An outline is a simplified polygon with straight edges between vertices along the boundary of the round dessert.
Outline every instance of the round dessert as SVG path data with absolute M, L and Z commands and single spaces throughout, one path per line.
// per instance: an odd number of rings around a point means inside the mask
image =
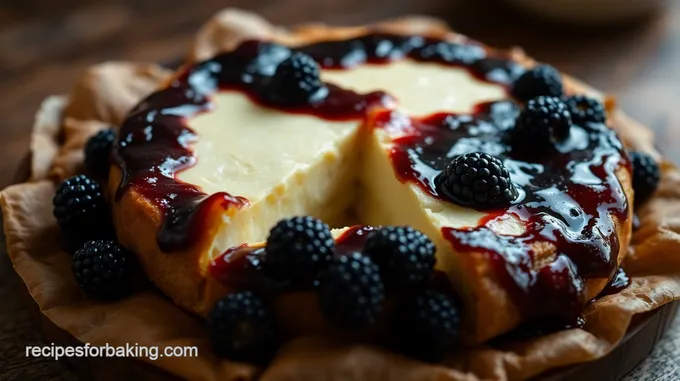
M 369 325 L 390 311 L 390 294 L 419 286 L 407 283 L 397 288 L 385 268 L 397 269 L 436 288 L 437 295 L 421 295 L 418 304 L 460 300 L 461 334 L 465 343 L 482 342 L 528 321 L 548 321 L 569 324 L 577 320 L 587 302 L 598 295 L 615 275 L 630 243 L 632 217 L 631 165 L 620 140 L 606 124 L 600 102 L 569 98 L 587 90 L 549 67 L 537 66 L 516 52 L 496 51 L 452 32 L 416 33 L 406 26 L 387 28 L 329 28 L 318 26 L 287 33 L 272 32 L 255 40 L 242 40 L 232 49 L 207 60 L 186 65 L 169 83 L 134 108 L 118 133 L 109 180 L 115 226 L 121 243 L 136 253 L 149 278 L 180 306 L 205 316 L 217 300 L 232 291 L 288 290 L 279 296 L 275 315 L 289 331 L 325 329 L 324 313 L 348 326 Z M 410 226 L 425 234 L 437 249 L 428 263 L 429 246 L 408 241 L 415 261 L 382 260 L 361 242 L 362 250 L 338 250 L 349 237 L 337 232 L 334 241 L 313 234 L 315 256 L 299 263 L 301 275 L 282 287 L 272 269 L 286 257 L 258 249 L 280 219 L 304 215 L 316 216 L 334 228 L 354 223 Z M 366 300 L 360 311 L 309 301 L 318 274 L 329 276 L 318 291 L 348 305 L 355 299 Z M 355 279 L 362 286 L 353 294 L 342 294 L 342 279 Z M 317 223 L 298 221 L 299 232 L 316 231 Z M 301 245 L 295 252 L 308 253 L 311 249 Z M 398 237 L 415 237 L 417 233 L 399 233 Z M 418 273 L 433 263 L 434 271 Z

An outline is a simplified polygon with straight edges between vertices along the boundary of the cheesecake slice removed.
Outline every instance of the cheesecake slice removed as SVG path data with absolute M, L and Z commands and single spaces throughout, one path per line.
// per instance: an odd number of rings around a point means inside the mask
M 437 268 L 461 299 L 466 343 L 480 342 L 508 331 L 523 322 L 538 319 L 573 320 L 590 298 L 596 296 L 615 272 L 631 238 L 630 169 L 623 147 L 614 133 L 603 123 L 575 123 L 555 146 L 535 148 L 544 154 L 531 156 L 507 141 L 523 106 L 509 94 L 513 81 L 527 69 L 508 52 L 495 51 L 453 33 L 416 34 L 368 28 L 311 29 L 243 42 L 214 58 L 184 67 L 174 79 L 135 108 L 121 127 L 109 181 L 116 229 L 121 242 L 137 254 L 147 274 L 161 290 L 182 307 L 204 316 L 218 298 L 238 287 L 224 260 L 260 244 L 277 220 L 297 215 L 313 215 L 336 227 L 358 222 L 371 225 L 408 225 L 425 233 L 437 246 Z M 457 157 L 475 152 L 493 155 L 507 168 L 518 195 L 511 203 L 492 208 L 472 207 L 449 196 L 446 167 Z M 287 311 L 280 319 L 292 321 Z

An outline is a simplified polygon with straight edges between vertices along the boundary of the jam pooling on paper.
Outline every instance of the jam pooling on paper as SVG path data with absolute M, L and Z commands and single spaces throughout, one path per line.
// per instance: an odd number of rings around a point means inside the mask
M 407 118 L 396 111 L 382 111 L 376 118 L 377 128 L 400 129 L 401 136 L 395 139 L 390 155 L 397 177 L 403 182 L 413 183 L 431 196 L 446 200 L 437 191 L 436 178 L 453 158 L 466 152 L 483 151 L 503 160 L 520 192 L 520 199 L 510 208 L 492 212 L 480 226 L 460 229 L 442 228 L 442 234 L 465 261 L 473 259 L 466 253 L 482 253 L 493 266 L 495 274 L 525 316 L 550 316 L 570 320 L 578 316 L 586 303 L 584 279 L 613 277 L 618 265 L 620 243 L 613 216 L 621 222 L 628 217 L 629 206 L 621 184 L 614 173 L 622 167 L 631 169 L 622 145 L 615 132 L 603 124 L 572 125 L 569 138 L 553 147 L 529 152 L 516 149 L 507 142 L 507 133 L 520 110 L 514 102 L 505 100 L 479 104 L 472 114 L 441 113 L 422 118 Z M 518 236 L 500 235 L 489 228 L 487 223 L 503 216 L 513 216 L 523 224 L 527 232 Z M 536 242 L 548 242 L 555 246 L 555 255 L 550 258 L 533 250 Z
M 329 84 L 324 97 L 298 107 L 281 107 L 267 100 L 267 93 L 272 91 L 271 80 L 278 64 L 291 55 L 291 49 L 271 42 L 245 41 L 234 50 L 186 68 L 168 87 L 150 95 L 133 110 L 122 125 L 113 158 L 123 172 L 116 199 L 120 199 L 126 189 L 132 188 L 154 203 L 164 213 L 163 224 L 157 236 L 159 247 L 166 252 L 176 251 L 189 246 L 197 239 L 211 210 L 243 207 L 249 204 L 245 198 L 223 192 L 207 196 L 198 187 L 176 180 L 175 174 L 193 165 L 197 159 L 189 147 L 198 138 L 188 125 L 188 119 L 213 107 L 211 96 L 218 91 L 239 91 L 246 94 L 256 103 L 282 112 L 308 114 L 329 120 L 364 120 L 368 109 L 391 101 L 389 95 L 381 91 L 361 94 Z M 458 43 L 444 42 L 439 39 L 378 33 L 372 33 L 347 40 L 321 42 L 295 48 L 311 55 L 324 68 L 342 69 L 366 63 L 379 64 L 408 57 L 415 60 L 433 62 L 464 67 L 477 78 L 496 83 L 507 84 L 523 69 L 503 53 L 490 52 L 473 42 Z
M 497 276 L 524 313 L 572 317 L 584 307 L 583 279 L 611 277 L 614 273 L 619 244 L 614 224 L 608 215 L 624 219 L 628 213 L 628 202 L 613 172 L 622 165 L 629 165 L 620 142 L 612 131 L 600 123 L 574 127 L 568 140 L 549 153 L 538 157 L 515 151 L 501 137 L 512 125 L 519 109 L 511 100 L 479 105 L 473 113 L 463 115 L 437 114 L 425 118 L 409 119 L 408 133 L 397 140 L 391 156 L 395 170 L 401 181 L 414 183 L 433 196 L 439 197 L 433 180 L 456 154 L 473 151 L 481 151 L 501 157 L 522 193 L 520 202 L 496 215 L 513 214 L 526 224 L 527 232 L 519 237 L 499 236 L 484 226 L 467 229 L 444 228 L 442 232 L 462 258 L 468 253 L 481 252 L 489 258 Z M 188 119 L 213 107 L 211 96 L 218 91 L 240 91 L 262 106 L 288 113 L 303 113 L 330 120 L 365 120 L 369 109 L 392 102 L 390 96 L 382 91 L 360 94 L 327 83 L 327 96 L 294 108 L 272 104 L 266 97 L 276 66 L 290 55 L 291 49 L 270 42 L 246 41 L 234 50 L 186 68 L 168 87 L 151 95 L 132 111 L 121 128 L 114 158 L 123 174 L 116 199 L 131 187 L 153 202 L 165 215 L 157 237 L 160 249 L 169 252 L 190 246 L 203 230 L 203 225 L 214 208 L 238 208 L 248 205 L 248 200 L 228 193 L 204 194 L 198 187 L 177 180 L 174 174 L 193 165 L 196 159 L 189 146 L 197 137 L 188 125 Z M 464 68 L 476 79 L 507 86 L 524 70 L 505 53 L 489 50 L 472 41 L 447 42 L 433 38 L 373 33 L 346 40 L 321 42 L 295 48 L 312 56 L 324 69 L 341 69 L 363 64 L 381 64 L 406 58 Z M 257 250 L 248 250 L 242 260 L 220 263 L 229 253 L 217 260 L 211 271 L 220 280 L 228 272 L 247 274 L 260 263 Z M 535 268 L 535 255 L 530 244 L 537 241 L 549 241 L 557 247 L 557 256 L 548 264 Z M 390 125 L 393 114 L 384 111 L 382 123 Z

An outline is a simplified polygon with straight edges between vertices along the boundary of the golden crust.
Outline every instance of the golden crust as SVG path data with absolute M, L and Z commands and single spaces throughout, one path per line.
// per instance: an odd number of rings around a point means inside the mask
M 125 245 L 136 252 L 147 274 L 161 290 L 182 307 L 204 316 L 216 299 L 225 294 L 227 290 L 206 274 L 207 264 L 202 256 L 208 247 L 221 222 L 217 220 L 204 226 L 210 226 L 190 249 L 170 254 L 164 253 L 158 248 L 155 238 L 161 223 L 161 213 L 140 194 L 131 188 L 113 208 L 114 220 L 120 241 Z M 450 31 L 443 22 L 424 17 L 409 17 L 361 27 L 331 27 L 321 24 L 307 24 L 287 30 L 273 26 L 258 16 L 240 11 L 229 10 L 219 14 L 203 28 L 199 32 L 193 55 L 196 60 L 208 58 L 220 51 L 233 48 L 240 40 L 256 37 L 294 46 L 319 40 L 344 39 L 366 33 L 369 29 L 388 31 L 392 33 L 429 35 L 450 40 L 461 40 L 465 37 Z M 483 341 L 510 330 L 521 322 L 522 316 L 509 294 L 499 282 L 485 253 L 471 253 L 462 257 L 457 274 L 460 280 L 458 290 L 463 295 L 466 312 L 464 341 L 471 344 Z M 627 219 L 616 223 L 621 245 L 617 256 L 619 264 L 626 255 L 631 235 L 632 206 Z M 537 254 L 537 268 L 554 260 L 556 248 L 550 244 L 538 243 L 534 248 Z M 595 297 L 606 285 L 608 279 L 592 279 L 585 282 L 588 299 Z M 583 84 L 567 77 L 565 81 L 567 90 L 574 93 L 587 93 L 600 96 L 597 92 Z M 626 169 L 622 168 L 616 173 L 629 200 L 633 200 L 630 177 Z M 295 312 L 300 304 L 290 297 L 287 303 L 281 303 L 280 316 L 301 316 Z M 113 168 L 109 184 L 111 193 L 115 192 L 119 183 L 120 173 L 117 168 Z M 533 61 L 516 48 L 512 53 L 516 60 L 528 66 L 533 65 Z M 324 327 L 323 321 L 310 322 L 308 317 L 309 326 Z M 290 322 L 295 319 L 286 318 Z
M 161 252 L 155 237 L 162 223 L 162 212 L 142 195 L 133 188 L 123 193 L 121 199 L 116 201 L 112 210 L 114 224 L 119 241 L 136 254 L 149 279 L 180 306 L 200 314 L 205 314 L 217 298 L 227 293 L 217 282 L 211 282 L 211 294 L 206 296 L 207 277 L 206 270 L 207 264 L 202 263 L 202 256 L 208 249 L 220 222 L 222 212 L 205 214 L 213 217 L 214 221 L 208 221 L 204 224 L 208 229 L 204 230 L 189 249 L 168 253 Z M 111 170 L 109 182 L 111 196 L 114 197 L 121 177 L 120 169 L 114 166 Z

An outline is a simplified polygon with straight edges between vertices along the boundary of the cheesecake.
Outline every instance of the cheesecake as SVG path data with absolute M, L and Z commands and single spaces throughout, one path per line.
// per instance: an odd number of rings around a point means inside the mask
M 588 301 L 597 296 L 615 274 L 627 251 L 632 229 L 632 183 L 630 159 L 615 132 L 608 128 L 603 114 L 592 117 L 575 101 L 559 101 L 590 91 L 569 78 L 549 71 L 516 52 L 495 50 L 453 32 L 438 30 L 422 31 L 398 24 L 387 27 L 332 28 L 319 25 L 286 32 L 274 28 L 246 33 L 213 57 L 188 63 L 160 88 L 135 107 L 119 129 L 108 182 L 114 223 L 119 241 L 136 254 L 150 280 L 181 307 L 204 317 L 219 298 L 252 282 L 234 283 L 229 261 L 259 250 L 278 220 L 300 215 L 313 216 L 337 228 L 356 225 L 333 232 L 337 246 L 351 234 L 372 231 L 364 226 L 408 225 L 424 233 L 436 246 L 435 273 L 443 277 L 461 306 L 463 342 L 470 344 L 483 342 L 527 322 L 543 319 L 576 320 Z M 311 308 L 303 297 L 287 299 L 277 317 L 294 332 L 321 325 L 303 319 L 321 315 L 294 313 Z M 453 181 L 473 166 L 484 184 Z M 533 86 L 530 79 L 551 76 L 553 82 Z

